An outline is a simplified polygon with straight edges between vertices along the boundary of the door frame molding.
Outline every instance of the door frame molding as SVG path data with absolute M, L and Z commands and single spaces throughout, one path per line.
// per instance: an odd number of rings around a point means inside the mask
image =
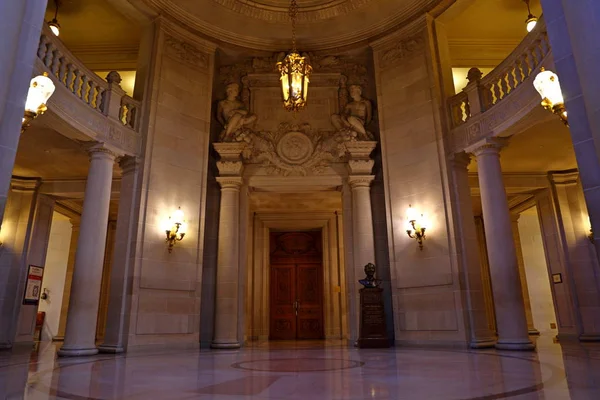
M 290 213 L 272 212 L 256 212 L 251 220 L 252 239 L 248 241 L 247 256 L 247 277 L 244 310 L 246 315 L 244 334 L 246 340 L 269 340 L 269 320 L 270 268 L 269 237 L 271 230 L 298 231 L 320 229 L 322 234 L 323 254 L 323 310 L 325 339 L 348 339 L 348 327 L 346 286 L 342 216 L 340 212 L 294 212 Z

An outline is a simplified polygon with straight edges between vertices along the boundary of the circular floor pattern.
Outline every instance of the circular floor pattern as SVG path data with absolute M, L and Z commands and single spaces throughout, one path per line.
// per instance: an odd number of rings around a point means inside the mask
M 284 358 L 282 359 L 275 358 L 271 359 L 253 360 L 235 363 L 231 365 L 233 368 L 256 371 L 271 372 L 316 372 L 340 370 L 360 367 L 364 365 L 364 362 L 344 359 L 320 358 Z
M 510 354 L 461 351 L 394 349 L 387 351 L 358 350 L 347 348 L 268 350 L 244 349 L 235 352 L 201 351 L 178 352 L 152 355 L 133 355 L 110 358 L 91 357 L 87 359 L 61 360 L 40 366 L 39 372 L 30 375 L 23 398 L 31 399 L 110 400 L 118 399 L 137 400 L 168 400 L 209 399 L 302 400 L 306 399 L 317 400 L 449 399 L 488 400 L 518 398 L 529 395 L 546 394 L 546 390 L 564 382 L 564 371 L 552 363 L 540 363 L 535 355 L 517 356 Z

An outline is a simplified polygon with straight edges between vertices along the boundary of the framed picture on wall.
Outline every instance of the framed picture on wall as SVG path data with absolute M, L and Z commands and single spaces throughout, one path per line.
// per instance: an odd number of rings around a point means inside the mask
M 42 283 L 44 268 L 39 266 L 29 265 L 28 269 L 26 285 L 23 300 L 23 305 L 39 305 L 40 296 L 42 291 Z

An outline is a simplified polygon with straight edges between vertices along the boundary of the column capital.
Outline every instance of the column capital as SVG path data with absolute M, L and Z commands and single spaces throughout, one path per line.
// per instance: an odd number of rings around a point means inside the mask
M 123 175 L 129 174 L 135 172 L 136 168 L 138 167 L 140 163 L 138 158 L 134 156 L 130 156 L 126 155 L 125 156 L 119 157 L 117 161 L 121 169 Z
M 572 170 L 557 172 L 552 172 L 548 174 L 549 179 L 552 184 L 557 185 L 573 185 L 578 183 L 579 177 L 579 172 L 576 168 Z
M 216 165 L 220 175 L 223 176 L 241 176 L 243 171 L 243 165 L 242 161 L 221 160 L 223 161 L 217 161 Z
M 454 153 L 450 158 L 453 167 L 458 168 L 464 169 L 466 170 L 471 162 L 472 157 L 470 153 L 465 152 L 461 152 L 459 153 Z
M 117 153 L 106 146 L 105 143 L 93 141 L 88 142 L 83 142 L 82 144 L 84 148 L 90 157 L 91 158 L 108 158 L 114 161 L 118 157 Z
M 376 176 L 370 175 L 360 175 L 358 176 L 349 176 L 348 178 L 348 182 L 352 189 L 354 189 L 364 187 L 369 188 L 375 177 Z
M 41 184 L 41 178 L 32 178 L 12 176 L 10 183 L 10 187 L 13 192 L 32 192 L 36 190 Z
M 466 152 L 471 153 L 478 157 L 478 156 L 486 154 L 494 154 L 499 155 L 501 149 L 508 144 L 508 138 L 487 138 L 470 146 L 465 149 Z
M 374 164 L 374 160 L 368 159 L 353 159 L 348 161 L 348 170 L 350 174 L 371 174 Z
M 243 178 L 239 177 L 216 177 L 217 182 L 218 182 L 221 187 L 222 191 L 224 189 L 231 189 L 239 191 L 241 186 L 243 185 Z
M 242 142 L 219 142 L 212 144 L 214 149 L 220 156 L 222 161 L 239 161 L 243 151 L 246 147 L 248 143 Z

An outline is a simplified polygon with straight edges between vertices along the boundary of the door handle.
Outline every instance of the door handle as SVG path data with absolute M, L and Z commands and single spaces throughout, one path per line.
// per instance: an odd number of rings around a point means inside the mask
M 299 302 L 297 299 L 294 303 L 295 313 L 296 316 L 298 316 Z

